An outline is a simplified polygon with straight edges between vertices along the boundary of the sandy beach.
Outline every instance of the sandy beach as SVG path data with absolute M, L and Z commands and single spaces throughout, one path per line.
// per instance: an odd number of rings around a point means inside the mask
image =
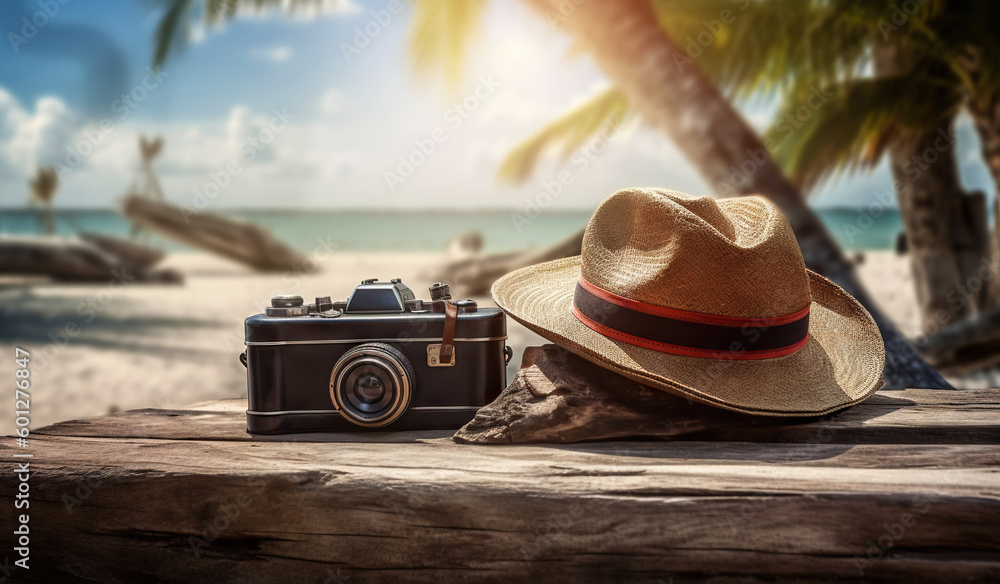
M 260 274 L 199 252 L 170 255 L 163 265 L 177 269 L 187 276 L 181 287 L 113 281 L 106 284 L 77 285 L 13 282 L 0 283 L 0 350 L 9 356 L 0 360 L 0 379 L 13 379 L 15 346 L 31 351 L 31 427 L 37 428 L 60 420 L 100 415 L 113 411 L 148 407 L 175 408 L 200 401 L 245 396 L 245 370 L 237 359 L 243 344 L 243 318 L 261 311 L 274 293 L 296 293 L 308 298 L 320 295 L 345 297 L 361 279 L 401 277 L 420 295 L 426 296 L 428 268 L 440 262 L 439 254 L 359 253 L 338 254 L 319 261 L 323 269 L 314 275 Z M 859 270 L 862 279 L 879 304 L 907 335 L 916 335 L 920 328 L 906 259 L 889 252 L 869 252 Z M 511 374 L 524 347 L 542 342 L 541 338 L 508 319 L 509 343 L 515 350 Z M 0 431 L 7 435 L 13 431 L 13 398 L 0 402 Z M 996 374 L 977 374 L 960 380 L 963 387 L 997 386 Z M 478 298 L 481 304 L 491 304 L 488 298 Z

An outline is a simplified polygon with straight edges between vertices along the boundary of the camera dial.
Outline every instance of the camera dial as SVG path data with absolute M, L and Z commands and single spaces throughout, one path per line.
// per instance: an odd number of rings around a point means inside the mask
M 429 287 L 430 296 L 432 301 L 441 300 L 451 300 L 450 286 L 439 282 L 436 282 Z
M 267 316 L 279 316 L 283 317 L 308 315 L 310 309 L 305 305 L 302 296 L 289 294 L 287 295 L 278 295 L 271 298 L 271 306 L 264 309 Z
M 365 427 L 378 427 L 390 424 L 406 411 L 415 382 L 415 375 L 412 367 L 403 354 L 392 346 L 380 343 L 366 343 L 349 349 L 335 364 L 330 377 L 330 390 L 332 401 L 344 418 L 353 423 Z
M 279 295 L 272 297 L 271 302 L 272 307 L 280 307 L 284 308 L 302 306 L 304 301 L 302 297 L 298 295 L 288 294 L 286 295 Z

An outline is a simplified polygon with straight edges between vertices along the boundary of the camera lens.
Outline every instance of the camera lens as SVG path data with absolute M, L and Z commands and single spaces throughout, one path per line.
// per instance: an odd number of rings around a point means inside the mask
M 334 404 L 346 419 L 360 426 L 375 427 L 387 425 L 399 417 L 407 408 L 415 381 L 413 369 L 403 354 L 391 346 L 379 343 L 366 343 L 350 349 L 338 360 L 331 373 L 330 393 Z
M 365 373 L 358 378 L 354 385 L 355 396 L 361 401 L 365 403 L 376 403 L 384 396 L 385 390 L 385 385 L 377 374 L 369 373 Z

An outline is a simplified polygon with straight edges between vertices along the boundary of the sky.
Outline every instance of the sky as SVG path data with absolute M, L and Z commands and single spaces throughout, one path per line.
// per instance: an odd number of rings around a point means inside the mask
M 196 27 L 189 46 L 155 75 L 151 71 L 153 36 L 162 13 L 154 0 L 4 0 L 0 20 L 6 46 L 0 48 L 0 207 L 21 207 L 28 198 L 27 180 L 39 164 L 58 164 L 63 175 L 56 205 L 66 208 L 110 207 L 129 191 L 140 165 L 138 136 L 162 136 L 165 148 L 154 164 L 168 200 L 198 209 L 253 208 L 503 209 L 529 211 L 536 204 L 555 209 L 590 210 L 618 188 L 653 185 L 694 194 L 709 194 L 712 190 L 665 135 L 635 118 L 613 136 L 566 160 L 551 156 L 523 186 L 497 183 L 496 171 L 505 154 L 521 140 L 610 83 L 587 56 L 570 51 L 570 40 L 520 0 L 493 0 L 468 55 L 462 82 L 454 90 L 414 71 L 408 50 L 411 4 L 394 15 L 386 10 L 390 0 L 340 0 L 318 15 L 290 15 L 282 11 L 243 15 L 219 28 Z M 858 206 L 873 203 L 891 184 L 885 164 L 872 173 L 834 180 L 812 195 L 814 206 Z M 965 186 L 993 192 L 969 120 L 960 121 L 958 157 Z M 749 122 L 765 128 L 774 106 L 758 102 L 742 109 Z

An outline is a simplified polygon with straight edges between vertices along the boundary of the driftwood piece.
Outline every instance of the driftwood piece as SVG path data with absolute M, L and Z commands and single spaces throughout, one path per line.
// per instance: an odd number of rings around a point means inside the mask
M 881 393 L 839 415 L 809 424 L 729 427 L 703 431 L 680 441 L 616 442 L 539 446 L 473 447 L 415 433 L 382 433 L 377 444 L 370 435 L 339 435 L 351 444 L 253 442 L 245 432 L 245 400 L 228 400 L 177 410 L 143 410 L 63 423 L 33 431 L 25 449 L 0 440 L 0 457 L 30 462 L 31 571 L 14 570 L 10 582 L 349 582 L 636 582 L 743 581 L 985 582 L 1000 578 L 1000 484 L 995 477 L 1000 458 L 1000 399 L 995 391 L 908 390 Z M 12 509 L 19 482 L 16 472 L 0 473 L 0 492 Z
M 266 229 L 245 221 L 241 221 L 198 210 L 188 210 L 163 201 L 141 196 L 131 195 L 124 198 L 121 204 L 121 213 L 136 225 L 174 240 L 218 254 L 261 271 L 280 271 L 313 272 L 317 268 L 307 257 L 277 239 Z
M 576 233 L 557 244 L 546 249 L 516 252 L 508 252 L 486 255 L 460 255 L 448 262 L 439 270 L 426 275 L 425 279 L 450 283 L 453 295 L 458 297 L 482 295 L 488 294 L 493 282 L 505 274 L 522 267 L 581 254 L 583 229 Z
M 474 257 L 481 252 L 484 245 L 484 239 L 481 233 L 477 231 L 462 232 L 452 237 L 446 244 L 445 249 L 445 256 L 452 261 Z
M 75 238 L 49 237 L 16 237 L 0 236 L 0 273 L 18 275 L 37 275 L 48 276 L 56 280 L 97 282 L 118 279 L 124 281 L 138 281 L 176 283 L 183 280 L 182 274 L 170 269 L 153 269 L 144 265 L 137 265 L 89 241 Z
M 760 418 L 708 406 L 646 386 L 598 366 L 555 345 L 525 348 L 521 365 L 513 381 L 494 402 L 480 409 L 474 419 L 456 433 L 455 440 L 460 443 L 479 444 L 524 443 L 566 443 L 641 436 L 666 438 L 708 429 L 736 425 L 752 425 L 761 422 Z
M 128 239 L 101 234 L 91 233 L 80 233 L 79 237 L 103 250 L 116 256 L 129 264 L 139 267 L 148 268 L 160 262 L 166 256 L 162 250 L 138 242 L 132 239 Z
M 931 364 L 944 371 L 961 374 L 991 366 L 1000 362 L 1000 307 L 971 319 L 952 324 L 942 329 L 935 334 L 921 340 L 917 346 L 923 357 Z

